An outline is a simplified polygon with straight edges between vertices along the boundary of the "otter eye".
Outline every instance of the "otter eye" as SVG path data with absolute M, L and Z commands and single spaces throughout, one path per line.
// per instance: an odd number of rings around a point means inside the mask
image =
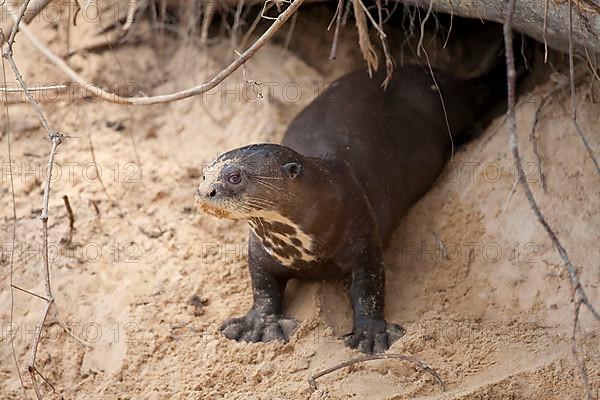
M 203 182 L 204 181 L 206 180 L 206 176 L 204 174 L 202 177 Z
M 234 173 L 236 174 L 232 174 L 227 178 L 228 182 L 234 185 L 236 185 L 240 183 L 242 179 L 240 174 L 238 173 Z

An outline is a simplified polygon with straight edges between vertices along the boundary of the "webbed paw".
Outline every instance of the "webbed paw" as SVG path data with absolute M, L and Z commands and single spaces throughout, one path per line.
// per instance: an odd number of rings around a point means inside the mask
M 345 341 L 346 345 L 352 348 L 368 354 L 379 353 L 385 352 L 391 345 L 405 334 L 405 330 L 400 325 L 393 323 L 389 323 L 384 320 L 373 320 L 369 319 L 355 325 L 352 333 L 345 336 Z
M 289 318 L 279 315 L 269 314 L 252 309 L 244 317 L 231 318 L 225 321 L 219 329 L 228 339 L 250 342 L 261 342 L 282 341 L 287 342 L 299 324 L 295 319 Z

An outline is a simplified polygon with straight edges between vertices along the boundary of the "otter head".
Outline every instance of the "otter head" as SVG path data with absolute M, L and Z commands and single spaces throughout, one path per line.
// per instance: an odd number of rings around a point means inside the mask
M 221 218 L 238 219 L 247 219 L 264 216 L 272 212 L 281 213 L 280 209 L 293 194 L 295 186 L 303 171 L 303 158 L 300 154 L 285 146 L 274 144 L 254 144 L 225 152 L 204 168 L 202 179 L 196 191 L 196 199 L 199 206 L 206 212 Z

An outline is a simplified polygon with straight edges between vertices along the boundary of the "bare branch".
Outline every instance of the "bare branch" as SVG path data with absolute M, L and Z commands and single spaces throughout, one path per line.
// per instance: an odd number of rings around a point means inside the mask
M 127 15 L 125 23 L 122 28 L 123 31 L 126 32 L 130 29 L 134 21 L 135 13 L 136 15 L 137 4 L 137 0 L 129 0 L 127 11 Z
M 524 190 L 529 203 L 534 212 L 539 223 L 542 225 L 562 259 L 569 275 L 570 280 L 586 306 L 593 314 L 596 319 L 600 321 L 600 315 L 590 302 L 582 286 L 575 269 L 571 262 L 565 249 L 552 228 L 548 223 L 542 213 L 527 183 L 523 169 L 516 134 L 515 99 L 515 78 L 514 57 L 511 38 L 512 38 L 510 23 L 512 19 L 510 11 L 507 16 L 507 21 L 504 28 L 504 37 L 507 55 L 508 103 L 507 119 L 509 127 L 510 137 L 510 146 L 516 163 L 518 178 Z M 515 0 L 509 0 L 509 7 L 512 2 L 514 7 Z
M 14 41 L 16 34 L 19 28 L 20 23 L 23 18 L 31 0 L 27 0 L 22 3 L 17 16 L 13 16 L 14 24 L 10 30 L 10 34 L 7 40 L 8 44 L 8 48 L 12 50 L 12 45 Z M 4 42 L 1 43 L 4 44 Z
M 450 141 L 451 147 L 451 153 L 450 160 L 453 161 L 454 151 L 454 142 L 452 133 L 446 108 L 445 103 L 442 92 L 438 84 L 432 67 L 429 59 L 428 54 L 424 47 L 422 47 L 427 62 L 428 68 L 437 92 L 439 96 L 442 107 L 444 113 L 445 121 Z
M 336 11 L 334 15 L 335 23 L 335 27 L 333 39 L 329 57 L 330 60 L 334 60 L 336 58 L 337 46 L 341 25 L 343 11 L 344 5 L 344 0 L 338 0 L 338 5 Z M 333 24 L 333 18 L 328 28 L 328 30 L 330 29 L 332 24 Z
M 63 135 L 54 131 L 50 126 L 47 119 L 37 103 L 29 91 L 25 82 L 13 58 L 13 50 L 14 38 L 29 4 L 30 0 L 26 0 L 22 6 L 18 16 L 13 16 L 15 24 L 9 37 L 4 44 L 3 58 L 7 60 L 11 66 L 16 78 L 33 108 L 37 114 L 42 125 L 45 129 L 52 144 L 48 164 L 48 175 L 46 179 L 43 197 L 43 203 L 41 215 L 43 240 L 44 284 L 46 306 L 42 312 L 31 348 L 31 355 L 27 369 L 30 375 L 36 395 L 38 400 L 42 400 L 41 394 L 36 377 L 39 373 L 35 367 L 36 358 L 39 345 L 47 316 L 54 301 L 51 288 L 49 259 L 48 236 L 48 208 L 53 166 L 57 148 L 63 142 Z M 14 288 L 11 275 L 11 292 L 13 287 Z
M 45 301 L 48 301 L 48 299 L 35 293 L 20 287 L 16 285 L 12 285 L 11 284 L 12 288 L 16 289 L 33 297 L 35 297 Z
M 70 244 L 72 241 L 75 229 L 74 224 L 75 224 L 75 220 L 72 208 L 69 199 L 68 195 L 64 194 L 62 198 L 68 215 L 69 221 L 69 231 L 67 239 L 66 237 L 66 242 Z
M 534 115 L 534 119 L 529 137 L 530 141 L 532 144 L 533 152 L 536 159 L 537 166 L 543 191 L 547 192 L 546 178 L 543 172 L 543 167 L 541 157 L 539 150 L 538 139 L 536 135 L 536 130 L 541 118 L 543 111 L 547 104 L 549 104 L 551 100 L 555 100 L 557 95 L 563 90 L 568 87 L 570 81 L 566 81 L 555 87 L 546 94 L 544 95 L 539 104 Z M 579 73 L 575 78 L 575 85 L 587 75 L 584 73 Z
M 123 215 L 124 213 L 119 204 L 112 197 L 109 193 L 103 180 L 100 172 L 98 166 L 99 165 L 96 160 L 94 147 L 92 139 L 92 134 L 88 129 L 88 140 L 90 147 L 90 151 L 96 175 L 101 186 L 106 196 L 110 203 L 118 209 L 120 214 Z
M 58 67 L 66 75 L 80 85 L 91 94 L 111 102 L 123 104 L 140 105 L 148 105 L 172 102 L 194 96 L 202 94 L 215 87 L 229 76 L 256 53 L 265 44 L 271 39 L 274 35 L 296 11 L 302 4 L 306 0 L 294 0 L 274 21 L 272 25 L 244 52 L 228 66 L 207 82 L 184 90 L 169 94 L 144 97 L 123 97 L 100 88 L 87 81 L 77 73 L 63 60 L 54 53 L 32 32 L 25 25 L 21 26 L 21 30 L 31 42 L 44 56 Z
M 517 127 L 515 109 L 515 86 L 516 76 L 514 58 L 514 52 L 512 40 L 512 19 L 515 7 L 516 0 L 509 0 L 506 14 L 506 18 L 503 29 L 504 33 L 504 40 L 506 52 L 508 99 L 508 105 L 507 116 L 510 138 L 510 146 L 516 166 L 518 181 L 521 185 L 528 201 L 537 218 L 538 222 L 542 225 L 562 259 L 570 279 L 573 286 L 574 298 L 576 294 L 580 297 L 577 300 L 576 319 L 578 316 L 580 303 L 585 305 L 592 313 L 597 320 L 600 320 L 600 316 L 589 300 L 575 269 L 571 262 L 565 249 L 552 228 L 547 222 L 540 209 L 526 180 L 519 151 L 517 136 Z M 591 400 L 587 375 L 584 368 L 580 368 L 583 383 L 589 397 Z M 580 366 L 580 361 L 574 352 L 576 364 Z M 573 74 L 570 79 L 573 80 Z
M 544 53 L 544 63 L 547 63 L 548 55 L 547 33 L 548 7 L 549 9 L 549 0 L 546 0 L 545 3 L 544 15 L 543 26 L 543 31 Z
M 28 89 L 26 84 L 12 56 L 12 45 L 14 41 L 14 36 L 13 39 L 8 38 L 7 44 L 3 53 L 4 58 L 6 58 L 14 72 L 15 76 L 22 88 L 32 107 L 38 116 L 41 123 L 44 128 L 48 133 L 50 138 L 54 133 L 49 124 L 45 116 L 37 103 Z M 15 32 L 17 25 L 16 25 L 12 32 Z
M 38 400 L 42 400 L 42 396 L 37 383 L 36 374 L 35 362 L 37 357 L 37 352 L 43 329 L 48 314 L 51 306 L 53 304 L 53 300 L 54 299 L 50 298 L 45 307 L 43 311 L 36 329 L 34 340 L 32 345 L 32 349 L 30 361 L 28 365 L 28 371 L 32 380 L 33 385 L 36 396 Z
M 573 325 L 571 339 L 571 352 L 581 377 L 584 389 L 586 392 L 587 400 L 593 400 L 592 390 L 591 389 L 585 364 L 583 359 L 579 357 L 579 354 L 576 335 L 579 324 L 579 316 L 581 308 L 583 301 L 579 298 L 575 303 L 574 310 Z
M 370 76 L 372 76 L 372 73 L 378 69 L 378 59 L 377 54 L 374 49 L 371 40 L 370 41 L 368 26 L 366 16 L 370 14 L 364 11 L 365 9 L 361 0 L 352 0 L 353 9 L 355 18 L 355 24 L 357 29 L 359 45 L 363 58 L 367 64 L 367 68 Z
M 51 85 L 31 87 L 27 88 L 27 92 L 37 92 L 53 90 L 65 90 L 69 86 L 62 84 L 58 84 L 54 85 Z M 25 91 L 21 88 L 10 88 L 6 87 L 0 87 L 0 92 L 8 94 L 21 93 Z
M 8 93 L 4 92 L 5 114 L 5 121 L 4 130 L 7 137 L 7 148 L 8 156 L 11 197 L 12 217 L 12 240 L 9 257 L 10 295 L 11 300 L 10 307 L 10 342 L 13 360 L 19 378 L 20 384 L 26 399 L 27 395 L 18 360 L 14 340 L 13 326 L 15 309 L 14 278 L 14 253 L 16 241 L 16 228 L 17 218 L 15 194 L 12 157 L 12 150 L 11 145 L 12 139 L 10 131 L 10 121 L 8 109 L 7 94 Z M 6 70 L 3 56 L 2 61 L 2 74 L 4 87 L 7 85 Z M 0 43 L 6 42 L 4 33 L 0 28 Z
M 343 362 L 320 372 L 310 377 L 308 381 L 312 390 L 317 390 L 316 379 L 341 369 L 355 364 L 373 360 L 394 359 L 406 361 L 413 363 L 421 370 L 430 374 L 441 387 L 444 392 L 445 390 L 445 383 L 440 376 L 437 371 L 427 364 L 413 357 L 399 354 L 377 354 L 373 355 L 369 355 L 356 358 Z
M 430 0 L 429 6 L 426 13 L 425 17 L 421 20 L 420 27 L 420 35 L 419 40 L 417 46 L 417 57 L 420 57 L 420 52 L 423 47 L 423 43 L 425 31 L 425 25 L 431 14 L 433 5 L 433 0 Z
M 202 45 L 206 45 L 208 37 L 208 29 L 210 25 L 214 15 L 217 0 L 208 0 L 201 3 L 204 5 L 204 16 L 202 24 L 201 32 L 200 41 Z
M 578 123 L 577 118 L 576 92 L 575 87 L 574 61 L 573 58 L 574 49 L 573 51 L 572 13 L 572 8 L 573 10 L 572 0 L 569 0 L 568 4 L 569 6 L 569 33 L 568 37 L 569 63 L 570 85 L 571 95 L 571 107 L 572 121 L 583 144 L 594 164 L 597 172 L 600 174 L 600 165 L 592 150 L 588 141 Z

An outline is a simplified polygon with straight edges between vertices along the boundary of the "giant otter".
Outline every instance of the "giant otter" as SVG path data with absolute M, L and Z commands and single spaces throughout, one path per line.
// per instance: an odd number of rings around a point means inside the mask
M 255 303 L 245 316 L 226 320 L 220 330 L 230 339 L 254 342 L 288 339 L 296 325 L 296 321 L 285 317 L 282 308 L 282 297 L 286 283 L 290 278 L 323 279 L 350 277 L 353 314 L 353 330 L 345 339 L 347 345 L 368 353 L 384 351 L 403 334 L 403 328 L 384 319 L 384 279 L 383 250 L 399 220 L 407 211 L 431 186 L 444 167 L 452 148 L 451 132 L 454 141 L 478 119 L 489 104 L 477 91 L 481 88 L 443 72 L 435 72 L 436 86 L 428 69 L 417 66 L 397 68 L 387 89 L 382 88 L 383 74 L 379 73 L 372 78 L 363 70 L 351 73 L 336 81 L 302 111 L 290 124 L 281 144 L 254 144 L 226 152 L 207 166 L 197 192 L 197 201 L 204 211 L 223 218 L 247 220 L 250 227 L 248 260 Z M 439 94 L 444 98 L 445 111 Z

